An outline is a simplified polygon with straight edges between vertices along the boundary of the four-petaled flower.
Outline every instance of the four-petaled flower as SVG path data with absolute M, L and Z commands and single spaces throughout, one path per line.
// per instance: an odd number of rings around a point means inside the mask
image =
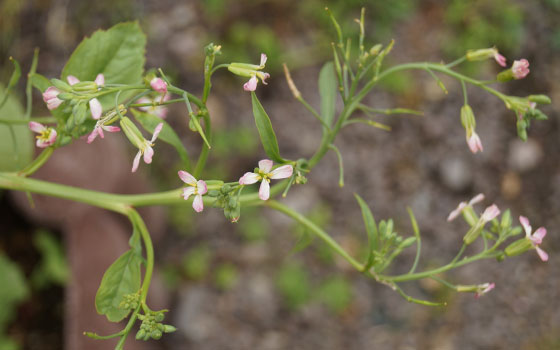
M 158 92 L 164 95 L 167 93 L 167 83 L 160 78 L 155 77 L 157 78 L 153 78 L 150 82 L 150 85 L 154 91 Z
M 138 104 L 151 104 L 151 106 L 145 106 L 137 107 L 141 110 L 154 115 L 162 119 L 166 118 L 168 112 L 168 108 L 163 105 L 158 105 L 161 103 L 169 100 L 171 95 L 166 94 L 161 101 L 157 101 L 148 97 L 142 97 L 135 102 Z
M 157 138 L 163 127 L 163 123 L 159 123 L 156 127 L 154 131 L 153 135 L 150 141 L 144 139 L 143 143 L 140 145 L 139 150 L 134 159 L 133 163 L 132 172 L 135 172 L 138 168 L 141 156 L 143 155 L 144 162 L 147 164 L 151 163 L 154 152 L 152 148 L 154 142 Z
M 57 97 L 60 92 L 56 87 L 53 86 L 49 86 L 42 95 L 43 97 L 44 102 L 47 104 L 47 108 L 50 110 L 56 109 L 63 101 L 61 100 Z
M 89 101 L 90 110 L 93 119 L 97 120 L 101 117 L 103 108 L 101 104 L 97 98 L 94 98 Z M 95 83 L 100 87 L 104 86 L 105 82 L 104 75 L 101 73 L 96 76 Z M 74 76 L 70 75 L 66 77 L 68 82 L 71 86 L 80 82 L 80 80 Z
M 493 283 L 486 283 L 478 285 L 478 289 L 476 293 L 475 292 L 475 297 L 477 300 L 481 296 L 487 293 L 493 289 L 495 288 L 495 283 L 491 282 Z
M 196 180 L 190 173 L 180 170 L 178 174 L 182 181 L 186 183 L 189 187 L 184 188 L 182 196 L 187 201 L 191 195 L 195 195 L 193 202 L 193 209 L 197 212 L 203 211 L 203 202 L 202 195 L 207 194 L 207 185 L 205 181 L 201 180 Z
M 522 225 L 524 229 L 526 234 L 526 238 L 530 240 L 533 246 L 536 250 L 538 254 L 542 261 L 548 261 L 548 254 L 543 250 L 539 246 L 542 242 L 548 231 L 543 227 L 538 228 L 535 232 L 532 233 L 532 228 L 527 218 L 523 216 L 519 216 L 519 220 Z
M 467 206 L 471 206 L 484 200 L 484 194 L 480 193 L 471 199 L 468 203 L 463 201 L 464 202 L 460 202 L 456 209 L 451 212 L 448 217 L 447 220 L 449 222 L 455 219 L 458 215 L 462 213 L 462 212 Z
M 258 81 L 257 77 L 260 78 L 263 84 L 267 85 L 266 81 L 265 80 L 269 78 L 271 74 L 264 72 L 259 71 L 263 69 L 264 69 L 267 58 L 266 54 L 262 53 L 261 55 L 260 64 L 256 69 L 247 83 L 244 84 L 243 87 L 245 91 L 255 91 L 258 83 Z
M 270 195 L 270 187 L 269 183 L 271 179 L 283 179 L 292 176 L 293 170 L 292 165 L 284 165 L 279 167 L 272 171 L 273 164 L 272 160 L 265 159 L 258 162 L 259 168 L 254 172 L 246 172 L 239 180 L 239 185 L 246 185 L 253 184 L 259 181 L 261 181 L 259 192 L 259 198 L 262 200 L 267 200 Z
M 529 73 L 530 72 L 529 67 L 529 63 L 526 59 L 522 59 L 520 60 L 515 60 L 512 65 L 511 70 L 513 74 L 514 79 L 522 79 L 526 77 Z
M 37 138 L 36 145 L 37 147 L 44 148 L 48 147 L 55 143 L 57 137 L 57 133 L 55 129 L 50 127 L 46 127 L 38 122 L 29 122 L 29 128 L 34 132 L 40 134 L 35 138 Z
M 104 130 L 108 132 L 116 132 L 120 131 L 120 128 L 116 126 L 112 126 L 106 125 L 104 124 L 109 120 L 104 119 L 98 120 L 92 132 L 88 137 L 87 142 L 88 144 L 93 142 L 97 136 L 104 138 Z

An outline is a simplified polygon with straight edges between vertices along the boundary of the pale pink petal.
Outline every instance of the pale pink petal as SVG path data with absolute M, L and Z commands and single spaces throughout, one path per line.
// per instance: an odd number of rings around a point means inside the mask
M 196 195 L 192 205 L 194 210 L 197 212 L 199 212 L 203 211 L 203 200 L 201 195 L 199 194 L 197 195 Z
M 140 160 L 142 153 L 143 152 L 139 151 L 138 152 L 135 157 L 133 161 L 132 172 L 136 172 L 136 171 L 138 168 Z
M 547 253 L 539 247 L 537 245 L 536 249 L 539 256 L 543 262 L 544 262 L 548 261 L 549 257 Z
M 260 180 L 260 176 L 257 174 L 250 172 L 246 172 L 239 180 L 239 184 L 242 185 L 248 185 L 253 184 L 259 181 Z
M 153 100 L 147 97 L 143 97 L 139 98 L 136 102 L 138 104 L 154 103 L 153 102 Z M 142 108 L 144 107 L 139 107 Z
M 481 141 L 477 133 L 473 131 L 471 136 L 467 141 L 469 148 L 470 149 L 472 153 L 476 153 L 479 151 L 483 151 L 483 145 L 482 147 Z
M 269 78 L 270 78 L 270 74 L 268 73 L 262 73 L 261 78 L 262 83 L 266 85 L 268 85 L 266 81 L 265 80 Z
M 49 144 L 44 140 L 38 138 L 36 141 L 36 146 L 40 148 L 44 148 L 49 147 Z
M 98 130 L 101 128 L 95 127 L 91 134 L 88 136 L 87 143 L 89 144 L 93 142 L 98 135 Z
M 265 66 L 267 59 L 267 55 L 263 53 L 261 53 L 260 66 L 263 67 Z
M 196 191 L 196 189 L 194 187 L 190 186 L 188 187 L 183 189 L 183 198 L 186 200 L 188 200 L 190 196 L 194 194 Z
M 144 155 L 143 157 L 144 161 L 146 164 L 150 164 L 152 162 L 152 158 L 154 153 L 153 148 L 150 146 L 146 146 L 146 148 L 144 151 Z
M 474 197 L 469 201 L 468 205 L 472 205 L 471 206 L 480 202 L 483 200 L 484 200 L 485 197 L 483 193 L 480 193 Z
M 165 119 L 167 115 L 168 111 L 168 109 L 167 107 L 159 106 L 158 107 L 157 106 L 153 112 L 156 116 L 162 119 Z
M 292 176 L 293 170 L 293 169 L 292 165 L 284 165 L 272 171 L 269 175 L 271 179 L 280 179 L 287 178 L 291 176 Z
M 57 137 L 57 133 L 56 130 L 52 129 L 50 131 L 49 137 L 46 142 L 49 146 L 55 143 Z
M 243 87 L 245 91 L 255 91 L 258 83 L 256 76 L 252 76 L 248 82 L 243 85 Z
M 167 92 L 167 84 L 160 78 L 153 78 L 150 82 L 150 87 L 151 85 L 152 89 L 163 94 L 166 94 Z
M 263 180 L 261 183 L 259 190 L 259 198 L 262 200 L 268 200 L 270 195 L 270 186 L 267 180 Z
M 89 101 L 89 102 L 92 118 L 96 120 L 100 118 L 102 114 L 102 106 L 97 98 L 94 98 Z
M 103 129 L 102 127 L 95 127 L 98 128 L 98 132 L 100 137 L 103 139 L 104 138 L 104 134 Z
M 519 220 L 523 227 L 525 231 L 527 237 L 530 237 L 532 230 L 532 228 L 527 218 L 523 216 L 519 216 Z
M 482 220 L 486 222 L 490 221 L 497 217 L 500 213 L 500 211 L 498 207 L 494 204 L 490 205 L 492 206 L 487 207 L 482 215 Z
M 116 126 L 102 126 L 103 129 L 109 132 L 119 132 L 120 130 L 120 128 Z
M 540 227 L 532 234 L 530 238 L 533 243 L 537 244 L 541 244 L 543 240 L 547 233 L 547 232 L 546 228 L 542 227 Z
M 30 130 L 36 133 L 38 133 L 42 132 L 47 129 L 45 126 L 40 123 L 31 121 L 28 125 L 29 125 Z
M 193 186 L 196 184 L 197 180 L 189 173 L 181 170 L 181 171 L 178 172 L 178 174 L 181 180 L 186 183 Z
M 164 124 L 163 123 L 159 123 L 156 127 L 153 134 L 151 141 L 152 143 L 156 140 L 162 129 Z
M 80 82 L 80 80 L 74 76 L 72 75 L 68 75 L 67 78 L 68 83 L 71 85 L 75 85 L 75 84 Z
M 47 102 L 47 108 L 50 110 L 56 109 L 61 103 L 62 105 L 63 101 L 57 98 L 53 98 Z
M 105 79 L 103 74 L 101 73 L 96 76 L 95 83 L 99 86 L 104 86 L 105 84 Z
M 520 59 L 522 60 L 518 60 L 514 61 L 511 69 L 513 74 L 514 79 L 522 79 L 526 77 L 529 73 L 530 72 L 529 67 L 529 62 L 525 59 Z
M 57 97 L 60 92 L 56 87 L 52 86 L 49 86 L 42 95 L 43 97 L 44 102 L 48 103 L 48 101 L 52 99 Z
M 495 60 L 500 66 L 505 67 L 506 67 L 506 59 L 503 55 L 499 54 L 496 50 L 496 54 L 495 52 L 494 57 Z
M 462 203 L 459 203 L 458 207 L 449 214 L 447 220 L 449 222 L 455 219 L 463 210 L 467 205 L 468 204 L 464 202 L 460 202 Z
M 258 166 L 260 170 L 266 174 L 268 174 L 271 170 L 273 166 L 273 161 L 271 160 L 265 159 L 258 161 Z
M 197 183 L 197 192 L 201 195 L 202 195 L 206 194 L 208 190 L 207 189 L 207 185 L 205 181 L 201 180 L 200 179 Z

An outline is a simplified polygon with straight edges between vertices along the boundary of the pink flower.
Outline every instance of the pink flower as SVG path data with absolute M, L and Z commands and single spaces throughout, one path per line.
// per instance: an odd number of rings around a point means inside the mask
M 492 205 L 486 208 L 481 217 L 481 220 L 485 223 L 490 221 L 497 217 L 500 213 L 500 211 L 498 207 L 494 204 L 492 204 Z
M 472 131 L 471 136 L 467 139 L 467 143 L 472 153 L 476 153 L 479 151 L 483 152 L 483 147 L 481 143 L 481 141 L 477 133 L 473 130 Z
M 270 77 L 269 73 L 264 72 L 260 71 L 265 68 L 265 66 L 267 59 L 267 55 L 261 52 L 260 65 L 255 67 L 253 64 L 254 69 L 249 71 L 250 77 L 249 81 L 243 85 L 244 91 L 255 91 L 257 87 L 258 82 L 258 78 L 260 78 L 263 84 L 267 85 L 266 80 Z
M 259 166 L 257 172 L 252 173 L 250 172 L 245 173 L 239 180 L 239 185 L 246 185 L 253 184 L 261 180 L 261 185 L 259 191 L 259 198 L 262 200 L 267 200 L 270 195 L 270 186 L 269 184 L 271 179 L 283 179 L 292 176 L 293 170 L 292 165 L 284 165 L 279 167 L 272 171 L 273 161 L 266 159 L 259 161 Z
M 151 103 L 151 106 L 145 106 L 139 107 L 139 109 L 146 112 L 150 114 L 156 115 L 158 117 L 162 119 L 166 118 L 168 112 L 168 108 L 164 105 L 160 105 L 160 103 L 170 100 L 170 96 L 171 95 L 167 94 L 163 97 L 163 101 L 157 101 L 147 97 L 143 97 L 137 100 L 136 103 L 141 104 L 146 104 Z
M 451 212 L 448 217 L 447 220 L 449 222 L 455 219 L 458 215 L 462 213 L 462 212 L 467 206 L 471 206 L 484 200 L 484 194 L 480 193 L 471 199 L 468 203 L 464 202 L 459 203 L 459 204 L 456 209 Z
M 183 189 L 183 199 L 188 200 L 191 195 L 195 195 L 195 199 L 193 201 L 193 209 L 197 212 L 203 211 L 203 202 L 202 195 L 207 194 L 207 185 L 205 181 L 201 180 L 196 180 L 192 175 L 185 171 L 180 170 L 178 174 L 182 181 L 186 183 L 189 187 Z
M 529 63 L 526 59 L 522 59 L 520 60 L 516 60 L 514 61 L 511 69 L 513 74 L 514 79 L 522 79 L 526 77 L 529 73 L 530 72 L 529 67 Z
M 257 86 L 258 81 L 256 77 L 257 76 L 252 76 L 248 82 L 243 85 L 244 90 L 247 91 L 255 91 Z
M 43 94 L 43 99 L 46 104 L 47 104 L 47 108 L 50 110 L 56 109 L 63 101 L 61 100 L 57 97 L 60 92 L 56 87 L 52 86 L 48 87 Z
M 50 127 L 46 127 L 38 122 L 29 122 L 29 128 L 34 132 L 39 134 L 37 137 L 36 146 L 40 148 L 45 148 L 50 146 L 54 144 L 56 140 L 57 136 L 56 130 Z
M 80 82 L 80 80 L 74 76 L 72 75 L 68 75 L 67 78 L 68 83 L 72 86 Z
M 158 92 L 164 95 L 167 93 L 167 83 L 160 78 L 154 78 L 150 81 L 150 85 L 154 91 Z
M 101 73 L 100 73 L 96 76 L 95 83 L 99 86 L 104 86 L 105 84 L 105 79 L 103 74 Z
M 120 131 L 120 128 L 116 126 L 109 126 L 104 124 L 104 121 L 98 121 L 92 132 L 88 137 L 87 142 L 88 144 L 93 142 L 98 135 L 102 138 L 104 138 L 104 132 L 103 130 L 110 132 L 116 132 Z
M 538 254 L 542 261 L 548 261 L 548 254 L 543 250 L 539 246 L 542 242 L 548 231 L 543 227 L 538 228 L 533 234 L 532 232 L 532 228 L 527 218 L 523 216 L 519 216 L 519 220 L 522 225 L 524 229 L 526 234 L 526 238 L 530 240 L 533 246 L 536 250 Z
M 496 50 L 494 54 L 494 58 L 495 60 L 500 66 L 505 67 L 506 67 L 506 59 L 503 55 L 499 54 L 497 50 Z
M 486 283 L 478 285 L 478 290 L 475 294 L 475 298 L 477 299 L 481 296 L 487 293 L 493 289 L 495 288 L 495 283 L 491 282 L 493 283 Z
M 153 135 L 150 141 L 145 139 L 134 159 L 133 163 L 132 172 L 135 172 L 138 168 L 141 156 L 143 155 L 144 162 L 147 164 L 151 163 L 154 152 L 152 148 L 154 142 L 157 138 L 163 127 L 163 123 L 159 123 L 156 127 L 154 131 Z

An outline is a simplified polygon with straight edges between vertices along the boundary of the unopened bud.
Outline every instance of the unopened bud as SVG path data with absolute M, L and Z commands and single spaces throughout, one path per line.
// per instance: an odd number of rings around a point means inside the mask
M 127 117 L 123 117 L 120 122 L 120 125 L 123 131 L 131 143 L 136 147 L 140 149 L 144 148 L 144 140 L 145 140 L 140 131 L 132 121 Z
M 58 79 L 50 79 L 51 83 L 58 89 L 63 91 L 70 92 L 72 91 L 72 87 L 70 85 L 63 81 Z
M 377 55 L 381 51 L 382 45 L 380 44 L 376 44 L 370 49 L 369 54 L 373 56 Z
M 525 237 L 523 238 L 518 240 L 510 244 L 505 250 L 505 254 L 510 257 L 514 256 L 519 255 L 531 249 L 533 246 L 530 240 Z
M 83 82 L 79 82 L 72 85 L 72 89 L 75 91 L 84 92 L 96 92 L 98 87 L 96 83 L 94 82 L 89 81 L 85 81 Z
M 551 100 L 549 96 L 542 94 L 538 94 L 540 95 L 529 95 L 528 97 L 529 101 L 534 102 L 540 104 L 551 104 Z
M 476 126 L 476 122 L 472 108 L 468 105 L 464 105 L 461 109 L 461 123 L 466 130 L 471 130 L 475 128 Z
M 484 48 L 486 49 L 471 50 L 467 51 L 466 55 L 466 59 L 469 61 L 481 61 L 489 59 L 494 57 L 497 52 L 497 48 Z
M 172 333 L 176 331 L 176 327 L 175 327 L 171 325 L 163 325 L 163 332 L 166 333 Z

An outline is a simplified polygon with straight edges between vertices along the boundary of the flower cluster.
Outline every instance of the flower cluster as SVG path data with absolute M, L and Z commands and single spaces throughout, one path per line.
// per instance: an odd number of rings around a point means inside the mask
M 58 108 L 62 104 L 63 100 L 59 96 L 61 92 L 56 86 L 51 86 L 47 88 L 43 94 L 43 99 L 46 104 L 48 109 L 51 110 Z M 90 108 L 91 114 L 93 119 L 100 119 L 103 109 L 101 104 L 97 98 L 91 98 L 88 102 Z M 83 89 L 87 91 L 93 87 L 94 92 L 105 85 L 105 80 L 104 76 L 101 72 L 95 78 L 93 86 L 85 82 Z M 80 80 L 74 76 L 68 74 L 67 79 L 68 83 L 71 87 L 80 84 Z

